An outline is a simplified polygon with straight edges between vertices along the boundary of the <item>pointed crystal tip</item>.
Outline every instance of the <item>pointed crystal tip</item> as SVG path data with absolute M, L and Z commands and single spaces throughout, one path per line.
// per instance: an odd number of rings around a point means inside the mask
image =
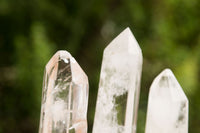
M 167 68 L 165 69 L 160 73 L 163 73 L 165 75 L 173 75 L 173 71 L 172 73 L 171 69 Z
M 104 53 L 111 51 L 114 51 L 116 53 L 123 51 L 125 51 L 130 54 L 140 54 L 141 56 L 141 49 L 137 41 L 134 36 L 129 27 L 128 27 L 120 33 L 109 45 L 105 48 Z
M 122 33 L 125 32 L 131 34 L 132 34 L 132 32 L 130 28 L 128 26 L 125 30 L 124 28 L 124 32 L 123 30 Z
M 164 78 L 170 77 L 174 77 L 175 79 L 175 77 L 172 71 L 170 70 L 172 69 L 167 68 L 165 69 L 160 73 L 158 77 L 161 77 L 161 79 Z
M 163 92 L 160 90 L 165 89 L 165 91 L 169 90 L 168 91 L 174 100 L 179 100 L 183 99 L 187 100 L 187 98 L 183 90 L 173 73 L 168 67 L 167 69 L 163 70 L 155 79 L 153 82 L 151 87 L 152 91 L 155 91 L 155 89 L 159 89 L 160 91 L 158 92 Z
M 76 61 L 71 55 L 68 51 L 64 50 L 60 50 L 56 52 L 47 64 L 46 67 L 47 74 L 48 73 L 52 71 L 52 67 L 54 67 L 57 65 L 54 65 L 60 61 L 62 61 L 65 65 L 69 64 L 70 65 L 71 73 L 72 75 L 80 75 L 78 76 L 73 76 L 72 79 L 75 82 L 79 83 L 88 82 L 88 79 L 86 74 L 85 73 Z M 82 74 L 79 74 L 80 73 Z

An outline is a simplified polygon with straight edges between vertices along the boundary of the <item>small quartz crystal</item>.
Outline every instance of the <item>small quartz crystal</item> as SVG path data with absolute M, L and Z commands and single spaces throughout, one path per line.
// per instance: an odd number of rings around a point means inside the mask
M 146 124 L 146 132 L 144 133 L 188 133 L 188 100 L 181 87 L 170 69 L 165 69 L 163 72 L 156 77 L 151 86 L 149 95 L 148 106 Z
M 41 112 L 40 122 L 39 133 L 87 133 L 87 119 L 86 119 L 88 100 L 88 79 L 86 75 L 73 57 L 66 51 L 58 51 L 50 60 L 47 64 L 45 68 L 44 78 L 43 83 L 43 92 Z

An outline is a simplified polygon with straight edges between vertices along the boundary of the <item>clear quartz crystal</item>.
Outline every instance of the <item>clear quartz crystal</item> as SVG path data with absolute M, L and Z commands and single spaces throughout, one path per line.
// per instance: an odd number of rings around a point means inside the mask
M 181 87 L 170 69 L 165 69 L 163 72 L 156 77 L 151 86 L 149 96 L 148 107 L 146 125 L 146 132 L 144 133 L 187 133 L 188 131 L 188 100 Z
M 78 64 L 72 56 L 66 51 L 58 51 L 50 60 L 46 66 L 45 69 L 43 85 L 43 94 L 41 112 L 40 125 L 39 129 L 39 133 L 87 133 L 87 122 L 86 117 L 88 101 L 88 79 L 86 75 Z
M 140 82 L 142 66 L 142 55 L 141 50 L 136 40 L 131 32 L 129 28 L 127 28 L 110 43 L 106 48 L 104 52 L 101 71 L 97 102 L 94 123 L 93 129 L 93 133 L 135 133 L 137 117 L 137 113 L 139 98 Z

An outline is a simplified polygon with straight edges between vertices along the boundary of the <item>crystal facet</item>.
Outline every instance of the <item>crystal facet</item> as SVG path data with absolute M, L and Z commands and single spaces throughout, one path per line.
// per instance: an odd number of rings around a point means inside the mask
M 100 79 L 98 94 L 96 109 L 94 122 L 93 133 L 135 133 L 136 128 L 137 114 L 139 96 L 140 84 L 141 73 L 142 67 L 142 53 L 140 48 L 136 40 L 131 32 L 129 28 L 127 28 L 119 35 L 108 45 L 104 51 Z
M 43 85 L 43 94 L 41 112 L 40 124 L 39 133 L 87 133 L 87 122 L 86 118 L 88 99 L 88 79 L 86 75 L 78 64 L 72 56 L 66 51 L 58 51 L 50 60 L 46 66 L 45 71 Z
M 187 133 L 188 131 L 188 100 L 181 87 L 170 69 L 165 69 L 163 72 L 156 77 L 151 86 L 149 96 L 148 107 L 146 125 L 146 132 L 144 133 Z

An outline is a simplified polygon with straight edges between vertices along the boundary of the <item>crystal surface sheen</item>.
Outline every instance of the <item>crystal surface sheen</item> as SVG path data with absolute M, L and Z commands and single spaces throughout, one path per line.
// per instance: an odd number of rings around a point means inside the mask
M 93 133 L 135 133 L 136 128 L 137 114 L 140 85 L 140 82 L 142 66 L 142 53 L 140 48 L 136 40 L 131 32 L 129 28 L 127 28 L 119 35 L 106 47 L 104 51 L 102 64 L 100 78 L 98 94 L 96 108 L 94 123 L 93 129 Z
M 188 100 L 181 87 L 170 69 L 166 69 L 162 72 L 156 77 L 151 86 L 149 96 L 147 115 L 146 124 L 146 129 L 145 133 L 188 133 Z
M 58 51 L 50 60 L 47 64 L 45 68 L 44 78 L 43 83 L 43 91 L 41 113 L 40 120 L 39 133 L 87 133 L 87 122 L 86 118 L 88 99 L 88 79 L 86 75 L 78 64 L 72 56 L 66 51 Z

